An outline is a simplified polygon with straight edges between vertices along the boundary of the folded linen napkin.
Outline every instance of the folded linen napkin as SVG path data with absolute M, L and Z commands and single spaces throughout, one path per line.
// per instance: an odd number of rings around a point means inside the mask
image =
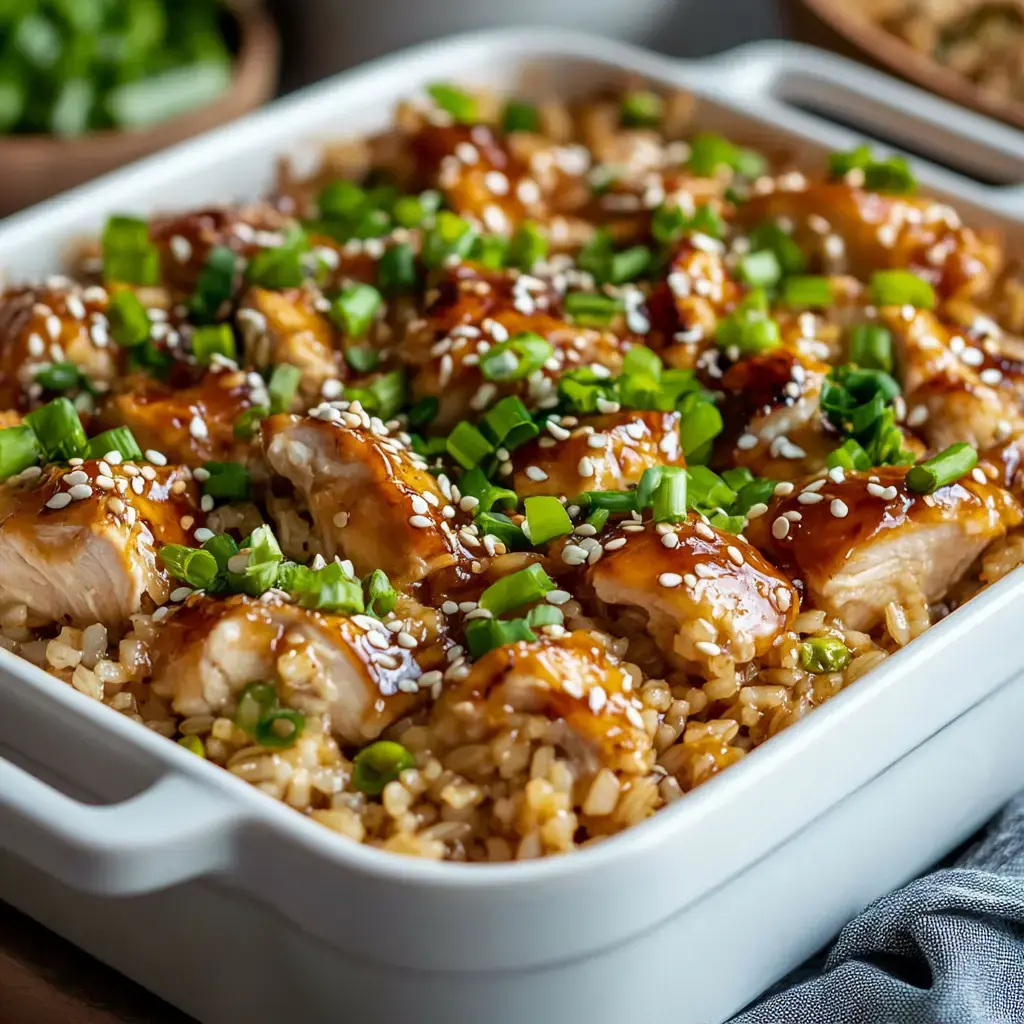
M 800 969 L 764 1000 L 743 1012 L 732 1024 L 1022 1024 L 1024 1020 L 1024 794 L 1015 800 L 988 826 L 978 842 L 952 863 L 876 901 L 844 928 L 824 960 Z

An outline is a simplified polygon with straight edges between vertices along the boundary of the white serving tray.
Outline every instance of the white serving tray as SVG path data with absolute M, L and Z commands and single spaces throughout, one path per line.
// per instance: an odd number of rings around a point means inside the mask
M 721 1022 L 815 949 L 863 905 L 930 864 L 968 834 L 1024 783 L 1024 753 L 1017 732 L 1024 705 L 1024 653 L 1015 644 L 1024 576 L 1014 572 L 818 711 L 672 807 L 621 836 L 569 857 L 505 866 L 434 864 L 393 857 L 350 843 L 3 651 L 0 656 L 0 895 L 206 1023 L 435 1021 L 446 1024 L 606 1024 L 666 1018 L 678 1024 Z M 0 264 L 16 278 L 55 272 L 62 249 L 78 235 L 96 232 L 109 212 L 173 208 L 256 194 L 270 185 L 275 153 L 385 126 L 395 101 L 442 77 L 509 90 L 535 83 L 578 93 L 634 73 L 702 95 L 697 118 L 749 142 L 786 147 L 819 164 L 827 149 L 852 146 L 860 136 L 791 105 L 810 105 L 925 150 L 941 160 L 1011 182 L 1024 179 L 1024 136 L 873 72 L 806 48 L 763 43 L 709 61 L 682 63 L 586 35 L 520 30 L 462 37 L 410 51 L 334 79 L 229 126 L 0 223 Z M 1000 223 L 1018 243 L 1024 195 L 1017 186 L 993 187 L 919 160 L 918 178 L 980 220 Z

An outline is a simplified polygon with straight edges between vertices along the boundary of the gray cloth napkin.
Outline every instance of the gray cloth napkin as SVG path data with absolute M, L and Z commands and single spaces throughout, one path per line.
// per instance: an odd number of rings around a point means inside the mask
M 1019 796 L 987 828 L 979 841 L 949 867 L 933 872 L 878 900 L 844 928 L 823 962 L 806 967 L 782 983 L 786 986 L 736 1017 L 732 1024 L 1022 1024 L 1024 1020 L 1024 796 Z

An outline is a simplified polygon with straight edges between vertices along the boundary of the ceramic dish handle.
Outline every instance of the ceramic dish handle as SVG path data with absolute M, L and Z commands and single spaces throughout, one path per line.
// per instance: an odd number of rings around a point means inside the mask
M 230 863 L 240 815 L 228 803 L 182 775 L 165 775 L 141 793 L 119 804 L 97 806 L 84 804 L 60 792 L 13 763 L 0 756 L 0 846 L 73 888 L 100 895 L 123 896 L 153 891 L 221 869 Z
M 867 134 L 930 161 L 930 183 L 956 191 L 961 197 L 967 193 L 1018 216 L 1024 215 L 1024 189 L 1015 187 L 1024 182 L 1024 134 L 847 59 L 798 44 L 766 42 L 745 46 L 700 63 L 715 92 L 758 115 L 784 110 L 787 121 L 800 121 L 831 144 L 848 145 L 852 129 L 858 134 Z

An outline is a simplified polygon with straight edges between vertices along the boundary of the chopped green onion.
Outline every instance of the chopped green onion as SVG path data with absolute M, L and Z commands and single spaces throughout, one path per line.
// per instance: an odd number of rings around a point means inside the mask
M 504 382 L 524 379 L 541 368 L 554 353 L 554 346 L 544 338 L 533 332 L 521 332 L 505 341 L 492 346 L 480 358 L 479 365 L 484 378 L 490 381 Z
M 145 308 L 134 292 L 124 289 L 116 292 L 111 299 L 107 314 L 111 329 L 111 333 L 118 345 L 127 348 L 131 348 L 144 344 L 149 337 L 151 326 L 150 318 Z
M 45 462 L 62 461 L 83 455 L 88 447 L 87 435 L 80 421 L 74 404 L 66 397 L 59 397 L 25 416 L 23 422 L 34 430 Z
M 737 496 L 735 490 L 720 476 L 704 466 L 689 466 L 686 470 L 688 480 L 687 497 L 689 506 L 700 510 L 721 509 L 730 509 Z
M 42 453 L 37 437 L 31 426 L 26 424 L 0 430 L 0 482 L 11 477 L 38 463 Z
M 320 215 L 323 219 L 352 222 L 356 220 L 368 207 L 368 198 L 365 190 L 353 182 L 345 179 L 338 179 L 328 183 L 319 193 L 317 203 Z
M 727 514 L 719 510 L 715 510 L 708 515 L 708 519 L 711 525 L 715 528 L 722 531 L 734 534 L 739 534 L 746 527 L 746 520 L 745 516 L 736 514 Z
M 408 411 L 407 416 L 409 426 L 415 428 L 426 426 L 436 418 L 440 404 L 439 399 L 435 396 L 426 396 L 421 399 Z
M 466 627 L 466 638 L 470 653 L 473 658 L 480 658 L 491 650 L 505 645 L 523 641 L 533 641 L 537 639 L 525 618 L 519 618 L 506 621 L 495 619 L 478 619 L 470 621 Z
M 344 354 L 346 361 L 351 368 L 358 373 L 369 373 L 377 369 L 380 363 L 380 352 L 366 345 L 347 349 Z
M 509 260 L 510 240 L 502 236 L 496 235 L 485 235 L 477 238 L 474 243 L 469 255 L 469 259 L 488 269 L 499 270 L 505 268 Z
M 676 202 L 665 201 L 657 208 L 652 216 L 651 229 L 654 239 L 664 245 L 672 244 L 680 239 L 690 227 L 690 218 Z
M 580 326 L 601 327 L 608 326 L 625 308 L 620 299 L 598 293 L 574 292 L 566 296 L 564 306 L 566 314 L 571 317 L 574 323 Z
M 159 560 L 170 575 L 196 588 L 202 589 L 210 585 L 218 575 L 219 568 L 215 557 L 204 549 L 187 547 L 183 545 L 169 544 L 163 546 L 159 552 Z
M 215 354 L 230 360 L 235 360 L 237 354 L 234 336 L 230 325 L 223 323 L 222 324 L 201 326 L 197 327 L 192 334 L 191 342 L 193 355 L 201 365 L 207 365 L 211 363 Z
M 978 463 L 978 453 L 971 445 L 961 442 L 952 445 L 933 457 L 911 468 L 907 473 L 906 482 L 908 489 L 920 494 L 929 494 L 958 480 L 969 473 Z
M 637 245 L 617 253 L 612 256 L 609 274 L 609 281 L 613 284 L 619 285 L 635 280 L 645 273 L 653 263 L 653 254 L 647 246 Z
M 935 293 L 931 284 L 911 271 L 905 270 L 886 270 L 874 272 L 871 279 L 871 290 L 872 302 L 879 306 L 912 306 L 916 308 L 929 310 L 934 308 L 936 301 Z
M 349 576 L 338 562 L 332 562 L 317 570 L 299 565 L 287 580 L 284 588 L 301 607 L 349 615 L 364 613 L 365 607 L 362 584 Z
M 278 705 L 278 698 L 274 684 L 263 682 L 254 682 L 247 685 L 238 698 L 234 719 L 235 724 L 250 736 L 254 735 L 259 723 L 264 716 Z
M 573 525 L 563 505 L 555 496 L 536 496 L 526 498 L 524 503 L 529 539 L 537 547 L 556 537 L 570 534 L 573 530 Z
M 415 289 L 418 278 L 415 255 L 409 243 L 401 243 L 388 249 L 379 260 L 377 266 L 377 283 L 383 295 L 392 296 L 409 293 Z
M 614 255 L 614 242 L 610 232 L 606 227 L 599 227 L 580 249 L 576 257 L 577 264 L 580 269 L 591 274 L 599 284 L 609 282 L 611 274 L 611 262 Z
M 646 469 L 642 474 L 635 493 L 636 497 L 636 508 L 641 509 L 650 507 L 654 493 L 669 470 L 673 473 L 682 472 L 676 467 L 669 467 L 658 465 Z
M 752 471 L 745 467 L 734 467 L 723 471 L 720 475 L 723 482 L 733 490 L 739 492 L 745 485 L 755 482 L 756 479 Z
M 635 90 L 624 95 L 621 102 L 620 112 L 623 125 L 630 127 L 655 127 L 660 124 L 664 111 L 664 101 L 662 97 L 650 90 Z
M 252 437 L 258 424 L 271 413 L 269 408 L 264 406 L 254 406 L 241 413 L 234 423 L 233 430 L 235 436 L 245 440 Z
M 831 305 L 833 300 L 831 284 L 828 277 L 813 275 L 795 275 L 785 279 L 782 285 L 782 301 L 787 305 L 791 306 L 817 308 L 825 308 Z
M 446 112 L 458 123 L 471 124 L 477 120 L 477 103 L 474 97 L 465 91 L 453 85 L 446 83 L 436 83 L 427 87 L 427 92 L 437 105 Z
M 630 512 L 638 509 L 637 491 L 615 490 L 607 490 L 605 491 L 592 491 L 582 492 L 578 497 L 578 502 L 586 505 L 593 509 L 605 509 L 611 513 L 620 512 Z
M 750 242 L 752 251 L 768 250 L 774 253 L 785 277 L 801 273 L 805 270 L 806 262 L 802 251 L 792 236 L 781 228 L 777 222 L 765 222 L 750 232 Z
M 160 279 L 160 260 L 158 251 L 149 239 L 149 227 L 146 221 L 136 218 L 115 215 L 109 218 L 102 235 L 103 273 L 105 280 L 145 286 L 158 284 Z
M 705 234 L 713 238 L 721 238 L 725 232 L 725 222 L 717 211 L 711 206 L 707 204 L 701 204 L 696 210 L 690 224 L 691 231 Z
M 720 321 L 717 329 L 716 342 L 720 348 L 728 349 L 734 347 L 738 349 L 741 356 L 752 356 L 777 347 L 781 339 L 778 323 L 769 317 L 767 297 L 758 289 L 748 294 L 734 312 Z
M 383 301 L 381 293 L 369 284 L 355 284 L 343 290 L 332 302 L 330 312 L 331 317 L 337 326 L 349 337 L 363 336 L 371 327 Z
M 484 590 L 479 599 L 479 607 L 491 612 L 496 617 L 523 605 L 535 602 L 555 588 L 555 584 L 539 564 L 533 563 L 527 567 L 500 579 Z
M 691 141 L 691 154 L 687 165 L 693 173 L 700 176 L 714 176 L 722 167 L 731 170 L 745 177 L 756 177 L 765 172 L 767 164 L 763 157 L 755 151 L 738 147 L 723 137 L 713 133 L 702 133 Z
M 871 468 L 871 461 L 870 457 L 861 445 L 854 439 L 849 438 L 826 457 L 826 467 L 831 468 L 841 468 L 848 472 L 857 471 L 864 471 Z
M 394 417 L 406 402 L 406 378 L 403 370 L 397 369 L 380 375 L 364 388 L 345 388 L 344 397 L 350 401 L 359 400 L 369 413 L 376 415 L 382 420 L 386 422 Z
M 525 221 L 513 237 L 508 250 L 508 263 L 528 273 L 532 270 L 535 264 L 547 258 L 549 246 L 548 239 L 539 226 L 534 221 Z
M 714 404 L 687 396 L 683 404 L 679 429 L 681 446 L 688 459 L 701 448 L 720 434 L 724 428 L 721 414 Z
M 851 653 L 840 639 L 832 637 L 813 637 L 798 644 L 798 656 L 801 667 L 815 674 L 821 674 L 841 671 L 851 661 Z
M 108 454 L 115 451 L 121 455 L 123 461 L 141 460 L 143 456 L 142 450 L 130 429 L 126 427 L 118 427 L 99 434 L 90 440 L 88 446 L 88 457 L 94 459 L 103 459 Z
M 600 532 L 606 524 L 610 516 L 610 511 L 606 508 L 594 508 L 587 517 L 586 524 L 593 526 L 596 531 Z
M 769 504 L 773 496 L 777 481 L 770 479 L 754 479 L 737 488 L 731 481 L 726 480 L 726 484 L 738 492 L 732 508 L 733 512 L 746 516 L 750 509 L 757 504 Z M 727 474 L 722 474 L 724 479 Z
M 398 594 L 384 570 L 378 569 L 372 572 L 365 582 L 366 598 L 365 604 L 367 612 L 381 619 L 393 610 L 397 602 Z
M 356 754 L 353 763 L 352 785 L 359 791 L 369 796 L 379 796 L 390 782 L 397 780 L 402 772 L 415 766 L 415 759 L 407 749 L 396 742 L 380 740 L 371 744 Z
M 299 711 L 289 708 L 273 708 L 265 713 L 257 724 L 253 737 L 256 743 L 265 748 L 272 749 L 279 749 L 292 746 L 303 732 L 306 722 L 306 716 Z
M 560 608 L 547 604 L 542 604 L 536 606 L 529 611 L 526 617 L 527 625 L 532 628 L 542 628 L 546 626 L 561 625 L 564 621 L 564 615 Z
M 185 735 L 177 740 L 178 744 L 191 753 L 205 759 L 205 748 L 202 740 L 198 735 Z
M 203 543 L 202 548 L 213 555 L 221 572 L 226 571 L 229 560 L 235 555 L 239 553 L 239 547 L 233 538 L 228 534 L 217 534 Z
M 666 471 L 662 476 L 652 496 L 652 515 L 655 523 L 668 522 L 677 523 L 687 519 L 687 476 L 685 470 L 677 467 L 665 467 Z
M 271 413 L 287 412 L 290 408 L 299 386 L 302 374 L 300 368 L 284 363 L 276 365 L 271 375 L 267 387 L 270 403 Z
M 739 265 L 739 273 L 742 279 L 754 288 L 772 288 L 778 283 L 782 275 L 782 269 L 778 259 L 774 252 L 768 248 L 760 251 L 750 253 L 742 258 Z
M 75 389 L 84 377 L 75 362 L 64 361 L 51 364 L 41 369 L 36 373 L 34 382 L 46 390 L 54 392 L 62 392 Z
M 515 396 L 508 396 L 494 405 L 482 419 L 480 425 L 483 432 L 493 443 L 496 447 L 503 447 L 511 451 L 535 437 L 539 434 L 539 429 L 520 399 Z
M 450 211 L 442 210 L 437 215 L 434 225 L 425 235 L 421 252 L 421 258 L 426 267 L 439 268 L 445 265 L 450 259 L 463 260 L 467 258 L 477 237 L 477 233 L 470 223 Z
M 530 546 L 522 530 L 507 516 L 500 513 L 490 512 L 483 512 L 475 517 L 474 522 L 480 534 L 494 536 L 509 550 L 525 550 Z
M 870 147 L 864 144 L 847 153 L 832 153 L 829 158 L 829 169 L 831 178 L 845 178 L 851 171 L 860 170 L 864 177 L 864 187 L 871 191 L 886 192 L 896 194 L 911 194 L 916 190 L 917 184 L 907 160 L 899 155 L 880 159 L 875 158 Z
M 533 104 L 520 100 L 512 99 L 507 102 L 502 115 L 502 130 L 506 133 L 521 131 L 536 133 L 540 127 L 540 120 L 537 107 Z
M 512 490 L 492 484 L 483 472 L 477 466 L 464 472 L 459 480 L 458 487 L 463 497 L 467 496 L 476 498 L 478 502 L 476 508 L 477 512 L 482 513 L 491 511 L 495 505 L 500 504 L 509 509 L 515 509 L 518 505 L 518 495 Z
M 250 476 L 246 467 L 238 463 L 231 463 L 211 461 L 204 464 L 204 468 L 209 475 L 203 483 L 203 493 L 214 498 L 230 502 L 249 501 L 251 491 Z
M 309 241 L 303 229 L 295 228 L 287 235 L 280 246 L 261 250 L 252 258 L 247 267 L 246 274 L 251 283 L 270 289 L 283 289 L 300 286 L 304 278 L 302 255 L 309 250 Z
M 194 317 L 200 322 L 212 321 L 217 318 L 222 307 L 233 295 L 237 266 L 237 259 L 235 254 L 228 246 L 216 245 L 210 249 L 203 268 L 198 277 L 195 291 L 187 303 Z
M 891 332 L 885 326 L 874 324 L 862 324 L 854 327 L 851 333 L 850 348 L 850 361 L 863 368 L 878 369 L 892 374 L 894 366 L 893 339 Z
M 446 449 L 449 455 L 465 469 L 470 469 L 480 464 L 494 453 L 494 448 L 484 435 L 470 423 L 463 421 L 456 425 L 448 436 L 446 443 Z

